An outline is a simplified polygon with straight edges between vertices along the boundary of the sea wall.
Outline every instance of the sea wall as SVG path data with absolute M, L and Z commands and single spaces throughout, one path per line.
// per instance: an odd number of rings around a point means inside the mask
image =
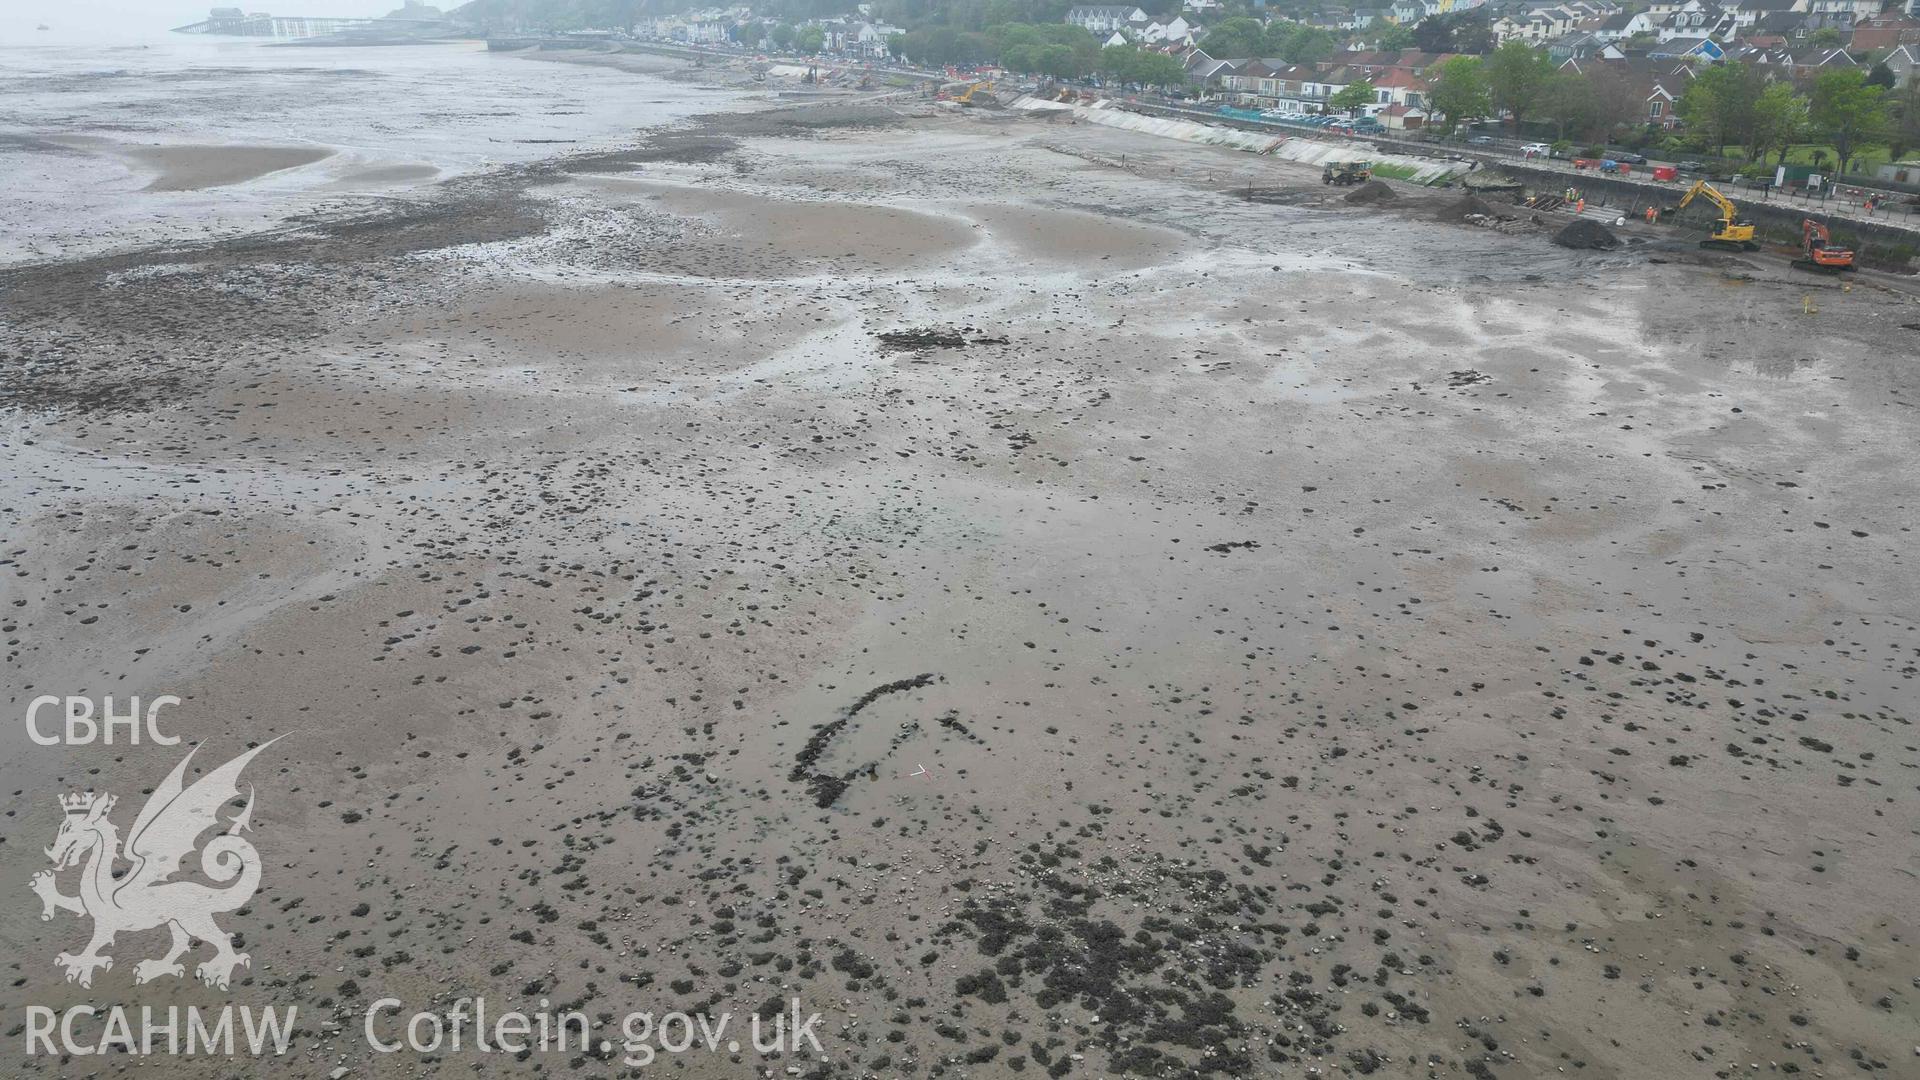
M 1021 95 L 1009 107 L 1029 112 L 1070 112 L 1079 120 L 1201 145 L 1223 146 L 1315 166 L 1333 162 L 1363 160 L 1397 166 L 1408 172 L 1407 180 L 1428 185 L 1466 171 L 1468 163 L 1379 152 L 1363 144 L 1328 142 L 1274 132 L 1246 130 L 1236 126 L 1149 114 L 1124 108 L 1104 100 L 1091 105 L 1067 104 Z

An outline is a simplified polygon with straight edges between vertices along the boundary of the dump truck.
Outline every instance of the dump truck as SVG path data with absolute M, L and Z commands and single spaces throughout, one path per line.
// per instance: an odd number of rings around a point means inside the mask
M 1323 167 L 1323 184 L 1343 186 L 1364 183 L 1372 179 L 1371 163 L 1366 161 L 1348 161 L 1344 162 L 1330 162 Z

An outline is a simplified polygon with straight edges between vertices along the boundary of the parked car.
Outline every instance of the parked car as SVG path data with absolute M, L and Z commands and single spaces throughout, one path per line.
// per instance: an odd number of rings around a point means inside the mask
M 1676 166 L 1679 170 L 1691 172 L 1698 172 L 1706 170 L 1705 164 L 1696 160 L 1688 160 L 1676 163 Z
M 1609 153 L 1609 157 L 1615 162 L 1638 166 L 1647 164 L 1648 159 L 1644 155 L 1623 151 Z
M 1493 145 L 1495 141 L 1493 137 L 1485 135 L 1475 135 L 1470 137 L 1467 141 L 1469 145 L 1480 146 L 1489 146 Z
M 1536 142 L 1523 145 L 1520 149 L 1525 156 L 1547 156 L 1552 152 L 1549 144 Z

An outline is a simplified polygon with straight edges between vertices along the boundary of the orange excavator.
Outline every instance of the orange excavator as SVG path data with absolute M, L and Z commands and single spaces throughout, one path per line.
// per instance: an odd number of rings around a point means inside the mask
M 1855 252 L 1850 249 L 1833 245 L 1828 227 L 1818 221 L 1810 219 L 1803 219 L 1803 257 L 1795 260 L 1792 265 L 1797 268 L 1827 272 L 1843 272 L 1855 270 Z

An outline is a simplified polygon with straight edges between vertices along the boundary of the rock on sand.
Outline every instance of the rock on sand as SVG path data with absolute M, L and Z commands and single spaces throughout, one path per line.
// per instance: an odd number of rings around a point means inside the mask
M 1586 219 L 1576 219 L 1561 230 L 1552 238 L 1552 242 L 1560 246 L 1584 250 L 1611 250 L 1621 246 L 1618 238 L 1604 226 Z
M 1392 189 L 1381 180 L 1371 180 L 1346 195 L 1344 201 L 1355 204 L 1370 205 L 1392 201 L 1396 197 Z

